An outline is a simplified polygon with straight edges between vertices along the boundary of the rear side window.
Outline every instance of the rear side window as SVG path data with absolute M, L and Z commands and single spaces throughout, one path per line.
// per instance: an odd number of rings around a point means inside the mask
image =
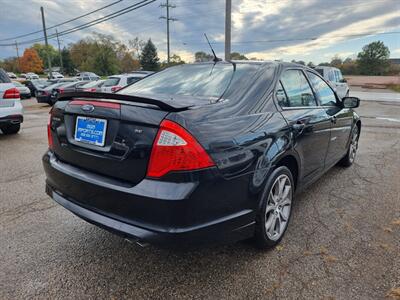
M 310 72 L 307 72 L 309 78 L 319 100 L 322 106 L 335 106 L 336 104 L 336 99 L 335 95 L 333 91 L 326 82 L 324 82 L 321 78 L 314 74 Z
M 335 75 L 333 70 L 331 70 L 330 72 L 329 70 L 328 76 L 328 80 L 334 82 L 336 81 Z
M 130 77 L 128 78 L 127 79 L 127 83 L 128 85 L 138 81 L 142 78 L 138 77 Z
M 0 69 L 0 83 L 11 83 L 11 81 L 9 77 L 6 72 L 2 69 Z
M 109 87 L 118 85 L 119 81 L 120 83 L 120 78 L 114 77 L 110 77 L 112 78 L 108 78 L 104 83 L 103 86 L 105 87 Z
M 286 107 L 296 107 L 315 106 L 317 105 L 311 88 L 303 72 L 299 70 L 288 70 L 283 73 L 281 79 L 281 83 L 284 90 L 286 92 L 287 100 L 282 102 L 281 106 Z
M 340 70 L 335 70 L 336 76 L 336 78 L 337 82 L 341 82 L 343 78 L 342 74 L 341 74 Z

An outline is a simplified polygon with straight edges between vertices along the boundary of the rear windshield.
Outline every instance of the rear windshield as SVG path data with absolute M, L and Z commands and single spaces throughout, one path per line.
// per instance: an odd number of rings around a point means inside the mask
M 149 95 L 156 94 L 192 96 L 202 98 L 220 98 L 229 85 L 234 73 L 234 65 L 225 63 L 219 63 L 215 64 L 191 64 L 174 67 L 169 68 L 161 72 L 154 74 L 135 83 L 120 91 L 120 94 L 134 95 L 140 94 Z M 237 65 L 241 67 L 245 65 Z
M 106 87 L 114 86 L 118 85 L 119 81 L 120 83 L 120 78 L 116 77 L 112 77 L 108 78 L 104 83 L 103 86 Z

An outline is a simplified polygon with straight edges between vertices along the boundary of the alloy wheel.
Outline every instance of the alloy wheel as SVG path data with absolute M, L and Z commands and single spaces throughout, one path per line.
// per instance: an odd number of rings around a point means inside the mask
M 352 139 L 351 140 L 349 150 L 349 159 L 351 163 L 353 163 L 355 159 L 357 150 L 358 148 L 358 127 L 356 126 L 353 131 Z
M 292 183 L 288 176 L 284 174 L 278 176 L 273 184 L 268 197 L 268 200 L 265 212 L 265 227 L 266 233 L 269 239 L 275 241 L 279 239 L 283 234 L 287 226 L 289 220 L 292 202 L 292 196 L 293 192 Z

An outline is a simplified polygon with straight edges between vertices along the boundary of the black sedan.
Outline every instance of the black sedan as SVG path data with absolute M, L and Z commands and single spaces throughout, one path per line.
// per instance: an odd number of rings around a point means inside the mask
M 230 242 L 250 238 L 261 248 L 273 247 L 282 239 L 290 220 L 295 195 L 315 181 L 334 165 L 351 166 L 355 159 L 361 127 L 360 119 L 353 109 L 359 106 L 359 99 L 350 97 L 340 99 L 325 80 L 314 70 L 296 64 L 277 62 L 241 62 L 237 61 L 183 65 L 170 68 L 146 78 L 113 94 L 93 93 L 63 94 L 53 108 L 48 128 L 49 150 L 42 156 L 46 175 L 46 191 L 55 201 L 83 219 L 141 243 L 183 246 L 210 243 Z

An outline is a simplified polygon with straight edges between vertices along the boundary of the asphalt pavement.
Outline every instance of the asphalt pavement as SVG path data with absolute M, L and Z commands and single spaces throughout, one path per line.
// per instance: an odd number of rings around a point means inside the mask
M 189 252 L 158 249 L 152 246 L 143 248 L 85 222 L 58 205 L 45 194 L 45 178 L 40 158 L 47 148 L 46 127 L 49 107 L 37 104 L 32 100 L 25 100 L 25 121 L 19 134 L 14 136 L 6 136 L 0 133 L 0 299 L 79 299 L 84 298 L 131 299 L 279 299 L 384 299 L 400 297 L 400 103 L 365 101 L 358 110 L 363 123 L 358 154 L 355 165 L 347 169 L 335 167 L 296 199 L 290 226 L 280 246 L 268 251 L 259 251 L 246 242 L 223 246 L 197 249 Z

